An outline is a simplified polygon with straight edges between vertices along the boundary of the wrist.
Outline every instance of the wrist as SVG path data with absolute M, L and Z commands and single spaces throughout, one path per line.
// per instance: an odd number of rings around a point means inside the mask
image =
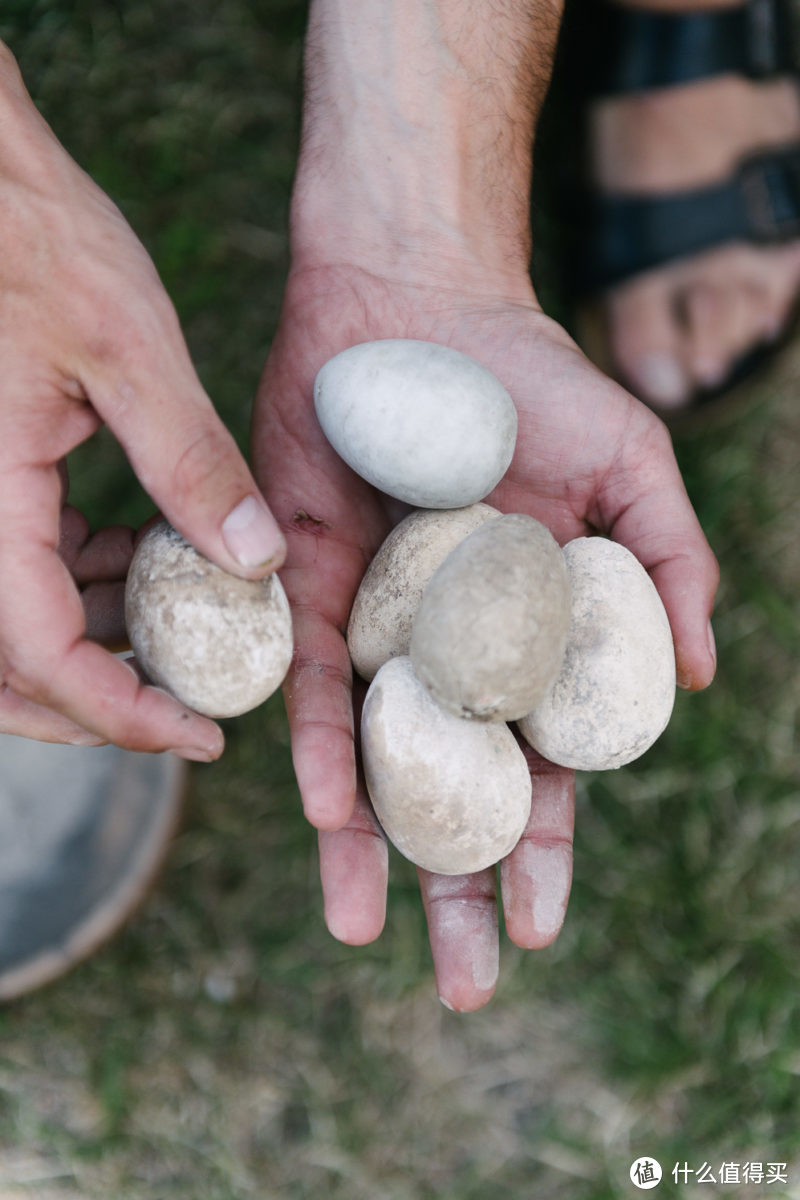
M 550 21 L 531 23 L 516 3 L 475 6 L 475 13 L 463 12 L 463 0 L 374 4 L 369 0 L 348 0 L 344 11 L 339 0 L 316 0 L 312 7 L 307 44 L 307 80 L 302 147 L 293 197 L 291 227 L 293 262 L 302 266 L 334 261 L 350 261 L 396 279 L 468 276 L 485 289 L 487 278 L 508 287 L 527 276 L 530 253 L 530 200 L 531 151 L 535 121 L 547 82 L 559 14 L 542 0 Z M 473 28 L 491 16 L 491 30 Z
M 380 210 L 373 205 L 367 213 L 361 200 L 347 189 L 333 190 L 324 195 L 315 189 L 315 195 L 293 199 L 291 222 L 291 253 L 293 271 L 308 271 L 323 267 L 352 267 L 397 283 L 458 287 L 465 294 L 487 292 L 502 294 L 511 300 L 527 298 L 531 288 L 529 271 L 530 243 L 527 229 L 517 237 L 502 237 L 481 223 L 441 221 L 431 210 L 399 212 L 393 205 Z

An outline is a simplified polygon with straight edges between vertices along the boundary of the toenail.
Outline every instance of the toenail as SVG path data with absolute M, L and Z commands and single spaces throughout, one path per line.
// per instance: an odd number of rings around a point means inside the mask
M 693 372 L 696 380 L 702 387 L 713 388 L 722 383 L 727 373 L 727 364 L 714 359 L 705 358 L 694 361 Z
M 636 365 L 633 377 L 643 392 L 646 399 L 663 404 L 676 407 L 687 401 L 689 394 L 688 383 L 684 370 L 678 361 L 666 354 L 650 354 L 641 358 Z

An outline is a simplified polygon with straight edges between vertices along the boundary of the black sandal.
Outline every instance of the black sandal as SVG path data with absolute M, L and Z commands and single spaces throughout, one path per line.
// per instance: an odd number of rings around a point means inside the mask
M 771 245 L 800 237 L 800 143 L 743 158 L 727 181 L 717 185 L 656 195 L 602 194 L 588 188 L 580 168 L 587 160 L 583 130 L 571 137 L 571 151 L 555 158 L 560 219 L 563 223 L 563 260 L 567 263 L 565 303 L 570 314 L 618 283 L 664 264 L 735 240 Z M 797 76 L 790 0 L 750 0 L 735 8 L 676 14 L 635 9 L 604 0 L 568 0 L 555 71 L 550 132 L 555 142 L 566 113 L 575 111 L 576 95 L 583 111 L 592 99 L 676 85 L 731 72 L 757 79 Z M 698 403 L 726 391 L 774 353 L 776 343 L 760 345 L 737 362 L 722 386 L 697 394 Z

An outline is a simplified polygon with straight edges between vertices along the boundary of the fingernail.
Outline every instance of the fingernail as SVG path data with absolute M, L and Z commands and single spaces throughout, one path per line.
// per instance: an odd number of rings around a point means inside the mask
M 709 620 L 707 628 L 707 632 L 708 648 L 715 670 L 717 665 L 717 655 L 715 638 L 711 621 Z
M 196 747 L 183 747 L 179 748 L 172 748 L 170 752 L 177 756 L 190 761 L 208 763 L 214 761 L 214 758 L 207 750 Z
M 150 681 L 135 658 L 131 655 L 118 659 L 134 676 L 139 684 L 149 685 Z
M 222 525 L 222 536 L 227 549 L 234 559 L 242 566 L 251 567 L 265 564 L 276 557 L 282 547 L 283 539 L 278 525 L 264 503 L 251 494 L 246 497 L 229 513 Z
M 672 357 L 666 354 L 650 354 L 640 359 L 636 365 L 634 375 L 634 381 L 639 383 L 646 399 L 671 407 L 677 407 L 686 402 L 689 394 L 687 378 L 681 365 Z
M 532 923 L 543 945 L 555 939 L 564 922 L 572 875 L 572 858 L 571 849 L 562 845 L 553 846 L 539 845 L 530 846 L 531 853 L 524 863 L 532 884 Z
M 446 999 L 443 996 L 439 995 L 439 999 L 442 1005 L 451 1012 L 455 1012 L 457 1011 L 453 1005 Z

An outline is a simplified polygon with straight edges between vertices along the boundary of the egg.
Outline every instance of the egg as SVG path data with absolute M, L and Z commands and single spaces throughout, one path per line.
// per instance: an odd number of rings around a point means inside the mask
M 392 530 L 379 549 L 364 575 L 351 610 L 347 632 L 347 643 L 352 662 L 361 677 L 369 682 L 388 658 L 408 654 L 414 617 L 426 585 L 436 570 L 455 546 L 482 524 L 501 515 L 496 509 L 481 503 L 460 509 L 415 511 L 411 513 Z
M 333 357 L 320 369 L 314 384 L 314 402 L 320 425 L 334 449 L 360 476 L 390 496 L 421 508 L 440 509 L 463 507 L 481 500 L 495 487 L 511 463 L 517 432 L 517 413 L 509 393 L 487 368 L 456 350 L 435 343 L 410 339 L 388 339 L 354 345 Z
M 600 537 L 579 538 L 567 544 L 563 551 L 572 589 L 572 616 L 561 671 L 546 695 L 518 725 L 523 737 L 544 757 L 559 765 L 584 770 L 614 769 L 634 760 L 652 745 L 668 724 L 675 698 L 675 656 L 669 622 L 655 586 L 635 556 L 623 546 Z
M 489 721 L 513 720 L 524 716 L 539 700 L 559 672 L 570 620 L 570 589 L 563 556 L 552 534 L 542 524 L 525 514 L 510 514 L 486 523 L 458 544 L 433 575 L 423 593 L 413 624 L 410 653 L 415 672 L 436 701 L 455 715 Z
M 126 584 L 125 609 L 128 635 L 135 657 L 150 680 L 196 711 L 214 718 L 235 716 L 252 709 L 268 698 L 281 685 L 291 661 L 293 645 L 291 614 L 285 593 L 276 575 L 255 581 L 241 579 L 222 570 L 191 546 L 167 521 L 161 521 L 145 534 L 132 559 Z
M 390 840 L 404 856 L 425 869 L 442 875 L 477 872 L 503 858 L 518 842 L 530 814 L 532 785 L 525 757 L 507 725 L 470 722 L 450 714 L 437 705 L 415 675 L 408 656 L 395 657 L 380 668 L 367 693 L 362 713 L 361 744 L 366 783 L 375 813 Z

